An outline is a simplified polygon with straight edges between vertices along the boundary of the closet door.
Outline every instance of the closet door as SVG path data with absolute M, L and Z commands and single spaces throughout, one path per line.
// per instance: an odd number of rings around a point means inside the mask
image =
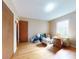
M 2 14 L 2 59 L 10 59 L 13 54 L 13 38 L 14 40 L 13 35 L 13 18 L 14 16 L 10 9 L 8 8 L 4 2 L 2 2 L 2 11 L 3 9 Z
M 19 41 L 22 42 L 27 42 L 28 40 L 28 22 L 26 21 L 21 21 L 20 19 L 19 24 Z

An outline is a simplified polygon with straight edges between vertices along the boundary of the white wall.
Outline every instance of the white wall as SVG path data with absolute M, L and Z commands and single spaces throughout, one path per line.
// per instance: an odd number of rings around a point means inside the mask
M 28 39 L 31 39 L 32 37 L 33 36 L 37 33 L 48 33 L 49 28 L 48 30 L 48 24 L 50 24 L 46 21 L 38 20 L 32 19 L 28 19 L 24 18 L 23 20 L 23 18 L 20 20 L 28 21 Z
M 75 11 L 71 13 L 58 18 L 53 20 L 48 23 L 52 24 L 50 25 L 51 29 L 50 27 L 50 31 L 54 36 L 56 33 L 56 23 L 60 21 L 67 20 L 69 20 L 69 31 L 72 38 L 71 42 L 72 40 L 71 44 L 72 43 L 73 46 L 76 46 L 76 12 Z

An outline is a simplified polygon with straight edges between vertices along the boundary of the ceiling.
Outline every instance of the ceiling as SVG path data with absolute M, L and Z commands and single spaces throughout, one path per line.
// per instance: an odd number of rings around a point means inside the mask
M 31 18 L 31 19 L 40 19 L 40 20 L 51 20 L 58 17 L 62 16 L 71 12 L 75 11 L 76 8 L 76 0 L 12 0 L 12 1 L 11 0 L 8 0 L 8 1 L 11 1 L 12 4 L 13 4 L 13 7 L 16 10 L 16 12 L 18 14 L 19 17 L 26 17 L 26 18 Z M 49 7 L 47 7 L 49 5 Z M 50 4 L 52 4 L 50 5 Z M 52 6 L 51 5 L 52 5 Z M 47 8 L 47 9 L 46 9 Z

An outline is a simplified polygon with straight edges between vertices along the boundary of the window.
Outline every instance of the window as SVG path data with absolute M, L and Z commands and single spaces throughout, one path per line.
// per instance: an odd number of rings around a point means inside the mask
M 56 33 L 58 33 L 62 35 L 63 37 L 67 37 L 69 34 L 69 22 L 70 21 L 67 20 L 63 21 L 57 22 L 56 27 Z

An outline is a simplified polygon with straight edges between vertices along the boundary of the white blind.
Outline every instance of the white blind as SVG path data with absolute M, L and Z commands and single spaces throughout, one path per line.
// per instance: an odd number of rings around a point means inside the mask
M 56 33 L 58 33 L 62 35 L 63 37 L 67 37 L 69 34 L 69 21 L 68 20 L 64 20 L 64 21 L 57 22 L 56 27 Z

